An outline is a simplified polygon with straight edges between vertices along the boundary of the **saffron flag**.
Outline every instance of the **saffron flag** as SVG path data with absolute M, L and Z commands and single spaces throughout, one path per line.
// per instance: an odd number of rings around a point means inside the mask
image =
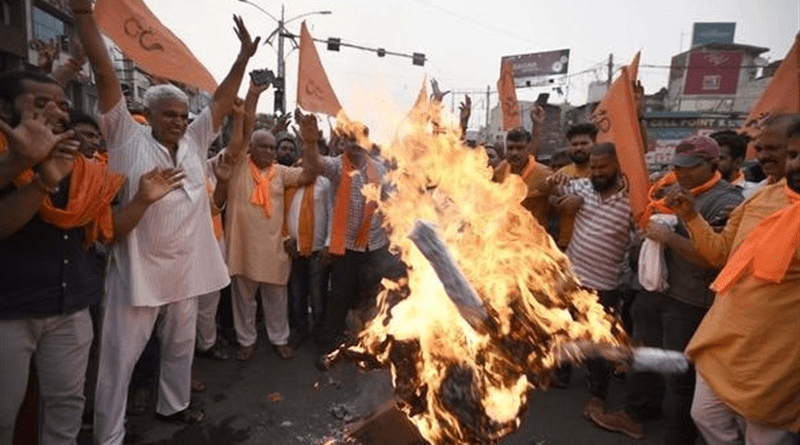
M 522 126 L 522 122 L 519 107 L 517 100 L 513 75 L 513 67 L 509 61 L 503 61 L 501 64 L 501 76 L 497 83 L 500 104 L 503 117 L 503 129 L 508 130 Z
M 421 88 L 411 110 L 407 114 L 406 118 L 417 123 L 423 123 L 429 118 L 430 114 L 429 110 L 430 106 L 428 98 L 427 87 L 426 88 L 427 76 L 423 80 Z
M 326 113 L 331 116 L 336 116 L 343 109 L 333 90 L 322 65 L 313 40 L 307 29 L 305 22 L 303 22 L 301 28 L 299 52 L 298 80 L 297 85 L 297 104 L 307 111 Z
M 756 135 L 757 128 L 762 121 L 771 114 L 788 113 L 800 113 L 800 33 L 798 33 L 792 46 L 765 89 L 751 109 L 742 129 L 744 133 L 752 137 Z M 755 151 L 752 145 L 749 145 L 746 159 L 751 159 L 755 157 Z
M 628 182 L 632 213 L 641 226 L 645 227 L 647 222 L 641 220 L 648 203 L 649 178 L 644 155 L 644 140 L 640 128 L 633 87 L 636 80 L 635 76 L 638 72 L 640 53 L 637 53 L 629 66 L 623 67 L 620 75 L 611 85 L 592 115 L 592 119 L 599 129 L 597 142 L 614 142 L 621 169 Z
M 185 44 L 158 20 L 142 0 L 97 0 L 95 13 L 99 29 L 115 43 L 126 55 L 150 74 L 186 84 L 212 93 L 216 90 L 217 84 L 213 77 L 195 57 Z

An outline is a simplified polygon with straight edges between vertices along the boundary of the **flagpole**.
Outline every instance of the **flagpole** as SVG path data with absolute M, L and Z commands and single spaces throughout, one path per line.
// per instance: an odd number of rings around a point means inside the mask
M 277 23 L 277 28 L 270 33 L 269 36 L 277 33 L 278 44 L 277 59 L 277 76 L 283 83 L 280 93 L 278 93 L 276 85 L 276 94 L 280 94 L 279 100 L 275 101 L 274 111 L 276 115 L 279 110 L 284 114 L 286 111 L 285 76 L 285 53 L 284 38 L 289 34 L 285 27 L 286 24 L 305 16 L 317 14 L 322 15 L 328 15 L 333 13 L 329 10 L 308 12 L 293 17 L 287 20 L 285 18 L 285 5 L 281 4 L 281 14 L 279 19 L 260 6 L 249 0 L 239 0 L 242 2 L 249 4 L 268 16 Z

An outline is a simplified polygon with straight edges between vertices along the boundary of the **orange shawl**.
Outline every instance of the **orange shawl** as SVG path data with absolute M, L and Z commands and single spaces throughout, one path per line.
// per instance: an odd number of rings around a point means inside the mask
M 70 185 L 68 202 L 65 209 L 60 209 L 55 207 L 50 196 L 46 196 L 39 208 L 38 214 L 46 222 L 63 229 L 71 229 L 84 226 L 86 233 L 84 244 L 88 248 L 96 239 L 106 244 L 114 238 L 114 225 L 113 214 L 110 204 L 122 186 L 125 179 L 124 175 L 109 171 L 106 165 L 87 159 L 81 155 L 77 155 L 70 179 Z M 17 187 L 31 183 L 34 177 L 33 171 L 29 169 L 21 173 L 14 181 Z
M 355 168 L 347 155 L 342 155 L 342 172 L 333 209 L 333 221 L 331 235 L 331 245 L 329 250 L 331 254 L 340 255 L 345 254 L 348 217 L 349 213 L 352 178 Z M 355 242 L 355 247 L 366 247 L 371 227 L 372 217 L 378 206 L 376 201 L 369 201 L 365 203 L 363 216 Z M 376 184 L 378 180 L 377 170 L 371 160 L 367 158 L 367 182 Z
M 657 198 L 657 194 L 661 189 L 669 186 L 677 182 L 677 177 L 675 173 L 671 171 L 653 184 L 648 192 L 649 202 L 640 220 L 642 227 L 646 228 L 651 215 L 658 213 L 665 214 L 673 214 L 672 210 L 667 206 L 664 198 Z M 690 192 L 693 196 L 697 196 L 714 187 L 721 179 L 721 175 L 717 170 L 708 182 L 691 189 Z
M 800 245 L 800 195 L 787 186 L 784 190 L 790 202 L 788 206 L 773 213 L 760 222 L 744 240 L 728 260 L 725 266 L 710 287 L 720 294 L 726 294 L 743 276 L 750 275 L 765 282 L 780 283 L 789 267 L 792 259 Z
M 527 182 L 527 178 L 535 171 L 536 165 L 536 161 L 534 156 L 529 154 L 528 159 L 528 163 L 526 169 L 522 172 L 521 176 L 522 180 Z
M 277 170 L 274 165 L 270 165 L 266 173 L 262 173 L 261 171 L 249 157 L 248 161 L 250 174 L 255 183 L 255 187 L 251 195 L 251 203 L 254 205 L 263 207 L 265 214 L 268 219 L 271 218 L 272 210 L 272 206 L 270 194 L 270 183 L 272 178 L 277 174 Z
M 297 242 L 300 255 L 308 257 L 313 253 L 314 227 L 315 209 L 314 197 L 315 182 L 306 186 L 300 208 L 298 224 L 298 238 Z M 286 215 L 290 211 L 292 202 L 294 197 L 299 190 L 296 186 L 287 190 L 286 189 L 284 201 Z M 284 218 L 284 235 L 288 236 L 288 218 Z

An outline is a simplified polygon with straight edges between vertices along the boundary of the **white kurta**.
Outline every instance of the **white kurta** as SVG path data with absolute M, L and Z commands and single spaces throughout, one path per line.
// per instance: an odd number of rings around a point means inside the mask
M 179 167 L 186 173 L 182 188 L 170 193 L 149 207 L 135 228 L 113 246 L 108 276 L 108 281 L 115 281 L 120 295 L 114 295 L 134 306 L 158 306 L 207 293 L 222 288 L 229 283 L 228 272 L 209 221 L 210 205 L 206 190 L 205 167 L 207 149 L 215 137 L 210 109 L 203 109 L 180 140 L 175 163 L 167 149 L 153 138 L 150 127 L 140 125 L 133 120 L 122 99 L 113 109 L 97 117 L 100 128 L 108 142 L 110 169 L 126 174 L 127 180 L 121 192 L 121 205 L 130 203 L 138 190 L 140 176 L 156 167 L 161 168 Z

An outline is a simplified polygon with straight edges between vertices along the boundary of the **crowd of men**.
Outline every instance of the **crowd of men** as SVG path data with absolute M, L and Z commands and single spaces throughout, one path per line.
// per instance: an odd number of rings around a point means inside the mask
M 229 288 L 237 360 L 250 361 L 256 352 L 258 297 L 269 343 L 280 358 L 291 359 L 296 346 L 312 336 L 322 358 L 358 327 L 347 315 L 371 307 L 382 277 L 397 278 L 404 273 L 402 262 L 390 252 L 380 211 L 360 191 L 370 183 L 391 194 L 384 180 L 387 167 L 370 144 L 367 127 L 353 123 L 337 128 L 326 143 L 313 116 L 295 112 L 296 136 L 288 134 L 288 115 L 270 129 L 256 128 L 255 112 L 259 97 L 270 86 L 252 83 L 244 100 L 235 97 L 260 39 L 252 39 L 240 17 L 233 17 L 241 50 L 208 106 L 190 122 L 187 95 L 171 83 L 153 86 L 145 93 L 143 114 L 131 114 L 87 0 L 70 0 L 80 41 L 96 78 L 99 102 L 96 116 L 71 109 L 62 84 L 83 64 L 82 54 L 49 75 L 32 70 L 0 74 L 1 129 L 0 166 L 0 374 L 0 444 L 12 444 L 15 422 L 34 368 L 42 407 L 40 443 L 74 443 L 88 413 L 96 444 L 123 444 L 126 416 L 143 412 L 149 388 L 157 388 L 156 417 L 169 422 L 202 422 L 205 413 L 191 404 L 191 391 L 204 389 L 202 380 L 192 374 L 192 358 L 230 359 L 218 333 L 221 290 Z M 628 187 L 613 143 L 596 143 L 598 129 L 589 122 L 567 128 L 568 149 L 553 155 L 549 167 L 536 160 L 545 112 L 538 107 L 532 112 L 533 132 L 520 128 L 508 132 L 504 147 L 485 147 L 496 182 L 518 174 L 529 190 L 522 204 L 565 252 L 583 286 L 596 292 L 602 305 L 622 321 L 634 344 L 686 352 L 694 366 L 689 371 L 669 376 L 629 371 L 625 379 L 624 406 L 615 411 L 606 405 L 610 376 L 620 368 L 598 358 L 586 362 L 589 396 L 583 416 L 600 427 L 641 439 L 648 419 L 667 417 L 666 444 L 693 444 L 699 432 L 708 444 L 797 444 L 800 423 L 800 115 L 778 115 L 765 120 L 753 142 L 733 131 L 686 138 L 677 147 L 670 171 L 653 180 L 648 209 L 651 221 L 642 228 L 633 219 Z M 748 177 L 740 170 L 748 142 L 752 143 L 765 178 Z M 231 121 L 225 148 L 208 156 L 227 118 Z M 553 373 L 553 386 L 568 386 L 571 368 L 565 365 Z M 663 254 L 641 254 L 643 241 L 658 246 Z

